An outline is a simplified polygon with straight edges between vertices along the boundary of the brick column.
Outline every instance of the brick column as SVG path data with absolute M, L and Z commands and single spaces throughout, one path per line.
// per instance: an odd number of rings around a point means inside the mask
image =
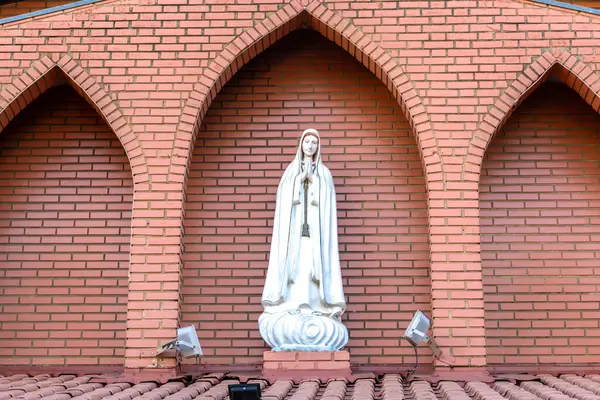
M 172 354 L 156 355 L 156 347 L 175 338 L 180 315 L 181 258 L 183 199 L 183 185 L 179 183 L 154 183 L 140 185 L 139 191 L 135 193 L 132 228 L 130 279 L 127 322 L 126 358 L 125 362 L 126 374 L 144 377 L 170 377 L 176 374 L 176 360 Z
M 425 107 L 419 106 L 412 109 L 414 128 L 420 146 L 423 165 L 427 180 L 429 221 L 431 284 L 432 335 L 444 353 L 442 359 L 434 361 L 436 375 L 459 379 L 463 376 L 469 379 L 486 379 L 486 371 L 483 290 L 480 250 L 477 177 L 471 174 L 466 178 L 471 181 L 466 181 L 462 173 L 463 157 L 444 157 L 443 154 L 453 154 L 446 149 L 440 149 L 435 129 L 431 126 Z
M 463 376 L 469 379 L 484 379 L 487 374 L 485 370 L 486 363 L 483 290 L 480 249 L 479 219 L 477 182 L 450 181 L 430 183 L 429 200 L 431 252 L 431 268 L 433 335 L 444 354 L 441 360 L 435 360 L 436 374 L 457 379 Z M 452 364 L 455 368 L 450 368 L 446 363 Z

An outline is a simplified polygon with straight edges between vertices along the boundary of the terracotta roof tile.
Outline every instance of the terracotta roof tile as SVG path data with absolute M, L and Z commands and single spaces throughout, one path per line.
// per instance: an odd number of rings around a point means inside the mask
M 492 386 L 492 388 L 506 398 L 510 400 L 539 400 L 539 398 L 533 394 L 519 387 L 512 383 L 508 382 L 495 382 Z
M 503 396 L 497 391 L 493 389 L 487 384 L 480 382 L 469 382 L 465 384 L 464 390 L 472 399 L 477 400 L 507 400 L 507 398 Z
M 401 376 L 396 374 L 386 374 L 383 379 L 382 389 L 381 390 L 382 400 L 404 400 L 405 396 L 404 389 Z
M 71 400 L 100 400 L 113 395 L 131 387 L 131 384 L 125 383 L 119 383 L 111 384 L 104 386 L 95 382 L 94 385 L 100 385 L 96 389 L 90 392 L 83 395 L 75 397 Z
M 71 395 L 67 393 L 59 393 L 61 394 L 56 394 L 48 396 L 49 397 L 44 397 L 45 400 L 69 400 L 71 399 Z
M 83 376 L 81 377 L 77 377 L 71 380 L 65 380 L 63 384 L 64 384 L 67 389 L 70 389 L 78 387 L 85 384 L 91 380 L 93 378 L 90 376 Z
M 596 375 L 592 374 L 593 375 L 586 375 L 585 378 L 589 379 L 595 382 L 600 383 L 600 375 Z
M 263 400 L 283 400 L 288 393 L 289 393 L 293 386 L 293 382 L 285 380 L 275 382 L 265 390 L 261 393 Z
M 213 386 L 211 382 L 203 381 L 197 381 L 184 388 L 175 394 L 167 396 L 164 400 L 175 400 L 175 396 L 179 394 L 179 398 L 187 400 L 188 399 L 192 399 L 204 393 L 208 390 Z
M 324 392 L 321 397 L 321 400 L 344 400 L 346 395 L 347 387 L 347 382 L 344 380 L 331 380 L 327 385 Z
M 151 382 L 145 382 L 126 389 L 119 393 L 107 397 L 103 400 L 130 400 L 134 398 L 142 396 L 144 394 L 149 392 L 154 389 L 158 387 L 158 384 Z
M 13 382 L 28 378 L 30 377 L 27 375 L 21 374 L 17 374 L 19 375 L 8 376 L 10 377 L 4 377 L 1 379 L 0 380 L 0 384 L 10 383 Z
M 30 384 L 25 387 L 33 389 L 31 390 L 24 390 L 16 396 L 21 400 L 36 400 L 44 398 L 44 399 L 59 393 L 65 392 L 67 389 L 77 387 L 79 383 L 87 382 L 89 379 L 85 377 L 83 378 L 77 378 L 73 375 L 65 375 L 54 378 L 49 378 L 45 380 L 40 380 L 35 384 Z M 70 382 L 68 381 L 75 383 L 67 385 L 66 382 Z M 4 393 L 0 393 L 0 398 L 4 400 L 4 399 L 1 395 Z M 7 394 L 12 392 L 3 392 Z
M 406 381 L 400 374 L 387 374 L 377 379 L 372 375 L 355 377 L 354 383 L 339 379 L 323 382 L 314 379 L 302 381 L 298 384 L 284 379 L 270 383 L 256 375 L 236 376 L 217 373 L 202 376 L 194 381 L 184 376 L 161 385 L 152 381 L 136 384 L 111 380 L 108 376 L 96 375 L 83 376 L 65 375 L 54 377 L 50 375 L 28 376 L 24 374 L 0 377 L 0 400 L 228 400 L 228 385 L 241 382 L 259 383 L 263 400 L 487 400 L 600 400 L 600 375 L 585 375 L 564 374 L 558 377 L 550 375 L 529 376 L 527 380 L 503 377 L 490 384 L 481 382 L 457 382 L 445 381 L 435 384 L 422 380 Z
M 571 397 L 581 400 L 600 400 L 600 396 L 577 385 L 575 385 L 561 378 L 559 378 L 549 375 L 541 375 L 540 378 L 541 382 Z
M 77 400 L 82 400 L 78 397 L 83 395 L 84 394 L 92 392 L 105 386 L 101 383 L 97 382 L 95 383 L 86 383 L 70 389 L 65 392 L 72 395 L 70 396 L 73 398 L 77 398 Z
M 561 379 L 562 379 L 574 385 L 576 385 L 593 393 L 600 396 L 600 383 L 592 380 L 586 377 L 581 377 L 576 375 L 570 374 L 561 375 Z
M 434 392 L 430 383 L 423 381 L 412 382 L 409 386 L 409 392 L 414 400 L 438 400 Z
M 438 397 L 440 397 L 444 400 L 472 400 L 463 389 L 463 388 L 454 382 L 449 382 L 445 381 L 447 382 L 442 382 L 438 384 L 438 390 L 439 394 Z
M 547 386 L 540 382 L 529 381 L 527 382 L 522 382 L 520 386 L 524 389 L 544 400 L 568 400 L 572 398 L 552 388 Z
M 295 391 L 289 400 L 314 400 L 320 387 L 319 383 L 315 381 L 310 380 L 310 381 L 303 381 Z
M 237 384 L 240 382 L 237 380 L 223 380 L 222 382 L 217 384 L 204 393 L 195 398 L 201 400 L 221 400 L 225 399 L 228 395 L 228 386 L 232 384 Z
M 354 391 L 351 400 L 373 400 L 375 396 L 375 381 L 372 379 L 360 379 L 354 383 Z

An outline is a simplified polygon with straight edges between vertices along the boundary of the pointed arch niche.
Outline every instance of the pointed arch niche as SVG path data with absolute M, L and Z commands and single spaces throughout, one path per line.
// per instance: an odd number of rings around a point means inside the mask
M 436 176 L 441 172 L 442 167 L 429 117 L 420 98 L 408 79 L 402 67 L 378 45 L 347 20 L 343 19 L 316 0 L 305 7 L 295 0 L 290 3 L 238 37 L 218 55 L 204 71 L 199 83 L 195 87 L 186 103 L 177 132 L 170 173 L 173 180 L 184 180 L 191 160 L 191 154 L 203 119 L 212 102 L 224 86 L 239 69 L 263 51 L 292 31 L 301 28 L 310 28 L 338 45 L 361 63 L 385 85 L 397 101 L 410 125 L 416 139 L 425 172 Z
M 416 309 L 430 310 L 429 249 L 425 177 L 417 144 L 411 126 L 393 93 L 377 77 L 358 62 L 334 41 L 312 28 L 306 13 L 297 20 L 297 29 L 273 39 L 270 47 L 239 70 L 215 97 L 200 126 L 187 182 L 181 325 L 197 324 L 199 337 L 205 347 L 204 361 L 208 364 L 261 364 L 265 346 L 258 330 L 258 318 L 262 310 L 260 302 L 266 272 L 277 186 L 284 169 L 292 159 L 300 132 L 307 126 L 315 127 L 323 133 L 324 159 L 335 179 L 338 205 L 341 261 L 348 307 L 344 320 L 350 332 L 350 351 L 353 364 L 410 364 L 415 362 L 412 347 L 399 340 L 399 332 L 407 326 Z M 426 348 L 420 348 L 422 364 L 432 363 L 431 356 Z
M 499 121 L 483 157 L 479 187 L 480 195 L 481 251 L 484 282 L 487 356 L 489 369 L 500 371 L 516 364 L 536 366 L 597 364 L 600 360 L 600 283 L 598 279 L 600 254 L 600 100 L 597 93 L 598 78 L 573 57 L 565 55 L 557 59 L 548 54 L 531 67 L 507 92 L 515 98 L 514 103 L 503 101 L 487 121 Z
M 56 63 L 46 57 L 1 93 L 0 176 L 0 304 L 0 365 L 104 365 L 122 371 L 125 342 L 133 187 L 132 167 L 142 174 L 145 166 L 137 141 L 118 110 L 101 88 L 67 56 Z

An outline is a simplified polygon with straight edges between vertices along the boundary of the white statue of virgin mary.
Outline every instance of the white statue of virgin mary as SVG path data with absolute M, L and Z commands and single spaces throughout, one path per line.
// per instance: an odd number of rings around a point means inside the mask
M 348 333 L 340 318 L 346 307 L 342 284 L 338 247 L 336 198 L 332 175 L 327 167 L 322 163 L 320 138 L 317 129 L 308 129 L 303 132 L 295 157 L 285 171 L 278 186 L 272 241 L 268 270 L 262 298 L 263 312 L 259 319 L 259 327 L 262 337 L 274 350 L 325 351 L 341 350 L 348 342 Z

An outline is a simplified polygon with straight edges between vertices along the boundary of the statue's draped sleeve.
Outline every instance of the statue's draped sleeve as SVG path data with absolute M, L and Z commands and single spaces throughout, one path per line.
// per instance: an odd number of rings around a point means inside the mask
M 271 247 L 268 270 L 264 289 L 262 299 L 263 304 L 270 305 L 278 304 L 287 296 L 289 273 L 287 266 L 288 262 L 288 253 L 290 234 L 290 225 L 293 202 L 294 198 L 296 174 L 294 170 L 294 163 L 291 163 L 284 173 L 277 189 L 275 213 Z
M 322 275 L 320 287 L 321 297 L 327 305 L 340 307 L 344 312 L 346 305 L 343 290 L 341 271 L 339 259 L 337 224 L 337 218 L 336 195 L 332 176 L 328 168 L 323 165 L 319 166 L 320 183 L 319 194 L 320 240 Z

